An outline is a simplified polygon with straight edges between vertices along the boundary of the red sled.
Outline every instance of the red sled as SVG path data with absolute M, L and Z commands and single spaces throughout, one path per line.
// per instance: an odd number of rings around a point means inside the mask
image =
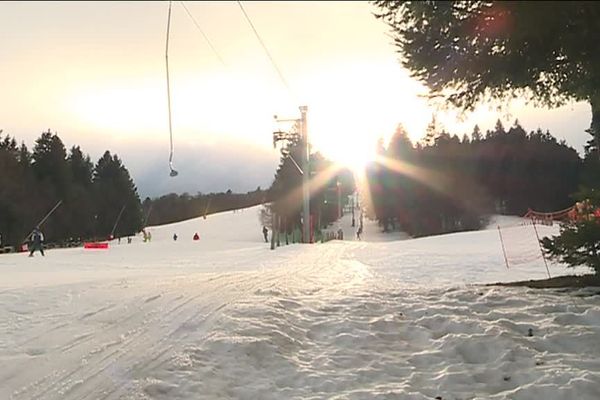
M 87 249 L 108 249 L 108 242 L 85 242 L 84 244 L 84 248 Z

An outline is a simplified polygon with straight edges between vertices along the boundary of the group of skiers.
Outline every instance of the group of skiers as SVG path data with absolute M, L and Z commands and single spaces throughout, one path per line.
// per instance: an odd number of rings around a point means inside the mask
M 40 252 L 44 257 L 44 236 L 37 226 L 33 231 L 29 238 L 30 238 L 28 248 L 30 252 L 29 257 L 33 257 L 36 250 Z M 142 229 L 143 239 L 144 242 L 150 242 L 152 238 L 151 232 L 143 230 Z M 265 242 L 269 243 L 268 242 L 268 228 L 263 225 L 262 232 Z M 361 217 L 361 223 L 356 233 L 356 238 L 360 241 L 362 232 L 363 226 Z M 197 231 L 193 236 L 192 240 L 197 241 L 201 239 Z M 343 231 L 339 228 L 338 235 L 338 239 L 343 240 Z M 173 241 L 177 241 L 179 236 L 175 233 L 173 235 Z M 131 238 L 128 238 L 128 243 L 131 243 Z M 120 243 L 120 237 L 119 240 Z
M 361 214 L 360 224 L 356 232 L 356 236 L 357 240 L 361 240 L 361 236 L 363 231 L 363 221 L 362 216 Z M 340 227 L 336 233 L 336 237 L 339 241 L 344 239 L 344 234 L 342 229 Z M 262 231 L 263 236 L 266 243 L 267 242 L 268 244 L 268 231 L 267 227 L 263 226 Z
M 192 240 L 193 239 L 195 241 L 199 240 L 200 238 L 199 234 L 196 232 L 193 236 Z M 177 241 L 178 240 L 178 236 L 175 232 L 173 235 L 173 241 Z
M 143 242 L 151 242 L 152 238 L 152 235 L 150 231 L 146 232 L 146 230 L 144 229 L 142 230 L 143 238 Z

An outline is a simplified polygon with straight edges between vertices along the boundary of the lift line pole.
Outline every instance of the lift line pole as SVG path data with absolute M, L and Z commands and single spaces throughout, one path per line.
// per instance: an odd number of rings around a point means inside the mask
M 301 118 L 300 122 L 301 126 L 302 142 L 303 154 L 303 170 L 304 172 L 302 176 L 303 180 L 303 243 L 310 243 L 310 193 L 309 189 L 310 171 L 310 156 L 308 135 L 307 122 L 307 106 L 300 106 Z

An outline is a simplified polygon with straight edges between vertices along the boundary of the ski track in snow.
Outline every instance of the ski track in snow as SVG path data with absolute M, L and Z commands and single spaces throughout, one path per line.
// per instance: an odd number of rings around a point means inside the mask
M 485 287 L 474 283 L 544 277 L 546 271 L 538 264 L 505 270 L 494 230 L 390 242 L 333 242 L 308 246 L 285 246 L 272 253 L 261 239 L 255 208 L 153 229 L 153 243 L 113 246 L 108 252 L 89 252 L 79 249 L 49 251 L 46 257 L 0 256 L 0 364 L 0 399 L 436 399 L 600 399 L 600 287 L 578 290 L 535 290 L 524 288 Z M 201 241 L 193 244 L 189 237 L 200 230 Z M 373 225 L 365 229 L 365 240 L 376 231 Z M 178 244 L 169 239 L 175 230 L 180 237 Z M 564 268 L 554 266 L 552 273 L 565 273 Z

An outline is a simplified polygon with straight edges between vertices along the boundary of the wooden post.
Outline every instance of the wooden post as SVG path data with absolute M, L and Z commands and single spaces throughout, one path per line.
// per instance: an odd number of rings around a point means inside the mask
M 532 219 L 533 225 L 537 240 L 540 250 L 547 272 L 549 279 L 551 279 L 551 277 L 545 256 L 544 252 L 543 251 L 539 236 L 536 226 L 535 221 L 532 217 Z
M 280 242 L 280 236 L 281 222 L 281 218 L 278 214 L 277 216 L 276 221 L 277 230 L 276 228 L 277 235 L 276 240 L 277 247 L 280 247 L 281 243 Z
M 274 250 L 275 248 L 275 233 L 276 225 L 275 223 L 276 219 L 276 215 L 273 211 L 271 217 L 271 247 L 270 245 L 271 250 Z
M 500 238 L 502 249 L 507 269 L 509 269 L 509 265 L 508 260 L 506 254 L 505 247 L 503 241 L 503 239 L 499 225 L 497 226 Z

